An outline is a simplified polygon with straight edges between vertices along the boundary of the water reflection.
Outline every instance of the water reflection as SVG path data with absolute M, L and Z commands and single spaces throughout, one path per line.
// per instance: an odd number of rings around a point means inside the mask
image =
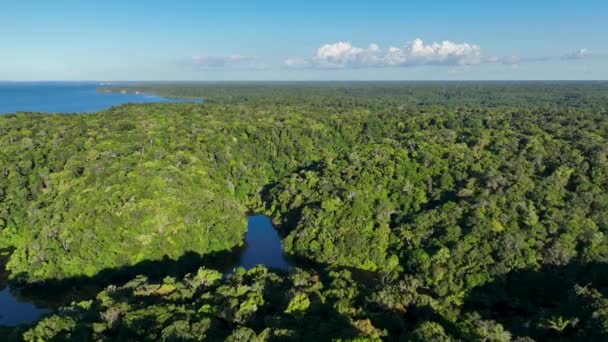
M 12 326 L 14 325 L 31 323 L 37 320 L 42 315 L 48 312 L 48 309 L 40 308 L 33 304 L 28 302 L 20 302 L 17 295 L 12 294 L 9 288 L 7 286 L 4 290 L 0 291 L 0 325 Z
M 248 216 L 248 228 L 245 239 L 245 245 L 241 253 L 239 260 L 239 264 L 234 266 L 241 266 L 248 270 L 257 265 L 263 265 L 269 268 L 287 270 L 290 266 L 283 253 L 281 241 L 277 232 L 273 227 L 269 217 L 262 215 Z
M 5 266 L 8 259 L 8 254 L 0 254 L 0 325 L 5 325 L 9 326 L 34 322 L 43 314 L 48 312 L 48 309 L 41 308 L 30 302 L 19 297 L 18 290 L 9 288 L 11 287 L 7 285 L 8 275 L 5 271 Z

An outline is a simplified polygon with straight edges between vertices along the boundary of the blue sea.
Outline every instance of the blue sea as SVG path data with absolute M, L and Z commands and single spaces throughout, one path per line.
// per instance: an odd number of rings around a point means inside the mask
M 95 90 L 103 84 L 97 83 L 46 82 L 29 82 L 25 83 L 15 82 L 0 82 L 0 115 L 4 114 L 20 112 L 76 113 L 88 113 L 100 111 L 117 105 L 129 103 L 168 102 L 183 102 L 184 100 L 169 99 L 152 95 L 140 94 L 99 93 Z M 110 86 L 122 86 L 126 84 L 110 84 Z

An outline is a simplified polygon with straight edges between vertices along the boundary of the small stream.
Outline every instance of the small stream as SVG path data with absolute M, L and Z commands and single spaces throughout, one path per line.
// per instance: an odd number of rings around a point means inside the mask
M 269 218 L 263 215 L 248 216 L 248 226 L 245 238 L 245 245 L 241 248 L 236 249 L 233 253 L 236 255 L 230 260 L 235 260 L 232 265 L 228 265 L 227 270 L 233 270 L 239 266 L 248 269 L 260 264 L 270 268 L 285 270 L 289 269 L 291 265 L 282 252 L 282 244 L 278 233 L 274 228 Z M 51 311 L 53 307 L 57 307 L 57 303 L 48 303 L 42 298 L 34 298 L 30 296 L 21 296 L 18 289 L 12 288 L 7 283 L 7 275 L 3 268 L 7 258 L 0 257 L 0 325 L 9 326 L 32 323 L 42 315 Z M 92 284 L 91 288 L 99 290 L 89 292 L 93 295 L 102 289 Z M 71 301 L 65 298 L 65 303 Z

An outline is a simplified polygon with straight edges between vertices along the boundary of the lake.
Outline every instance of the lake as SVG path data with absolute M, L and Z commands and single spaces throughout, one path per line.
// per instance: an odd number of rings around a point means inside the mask
M 172 102 L 195 102 L 186 100 L 170 99 L 151 95 L 141 94 L 101 93 L 96 90 L 102 85 L 97 83 L 47 82 L 34 83 L 30 82 L 23 83 L 0 82 L 0 115 L 22 111 L 29 112 L 74 113 L 88 113 L 100 111 L 118 105 L 129 103 Z M 120 84 L 111 84 L 115 86 Z
M 245 244 L 242 248 L 238 248 L 233 251 L 234 257 L 226 258 L 228 260 L 234 260 L 232 265 L 220 267 L 227 273 L 240 266 L 249 269 L 260 264 L 270 268 L 285 270 L 290 269 L 290 264 L 282 252 L 282 244 L 278 233 L 273 227 L 269 218 L 263 215 L 248 216 L 248 225 L 245 237 Z M 17 289 L 13 289 L 6 285 L 6 274 L 3 270 L 7 257 L 0 257 L 0 325 L 6 325 L 11 326 L 33 322 L 56 306 L 46 301 L 46 298 L 32 298 L 31 294 L 22 297 Z M 90 292 L 95 293 L 102 289 L 97 287 L 97 291 Z M 66 304 L 72 300 L 64 299 Z M 212 268 L 215 265 L 205 265 Z

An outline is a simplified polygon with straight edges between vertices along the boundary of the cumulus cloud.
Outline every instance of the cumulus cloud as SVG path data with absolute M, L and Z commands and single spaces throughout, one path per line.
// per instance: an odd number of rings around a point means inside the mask
M 367 68 L 392 67 L 406 67 L 428 65 L 463 66 L 468 66 L 486 64 L 501 64 L 516 70 L 522 64 L 562 60 L 581 60 L 591 57 L 591 52 L 586 48 L 561 56 L 520 57 L 516 56 L 507 57 L 484 56 L 479 45 L 467 43 L 457 43 L 448 40 L 426 44 L 423 40 L 418 38 L 400 47 L 391 46 L 385 49 L 374 43 L 366 47 L 359 47 L 345 41 L 322 45 L 311 58 L 292 58 L 284 61 L 285 66 L 291 68 L 319 68 L 324 69 Z M 597 58 L 602 55 L 593 54 L 593 57 Z
M 257 65 L 257 58 L 249 56 L 236 55 L 226 56 L 203 56 L 197 55 L 192 57 L 188 60 L 183 62 L 182 64 L 200 69 L 234 68 L 255 68 Z
M 416 39 L 402 47 L 391 47 L 384 49 L 373 43 L 365 48 L 355 46 L 348 42 L 338 42 L 321 46 L 312 58 L 305 59 L 299 58 L 285 60 L 286 66 L 291 67 L 342 68 L 400 67 L 423 65 L 476 65 L 484 62 L 480 46 L 467 43 L 457 43 L 449 41 L 443 41 L 439 43 L 425 44 L 422 39 Z

